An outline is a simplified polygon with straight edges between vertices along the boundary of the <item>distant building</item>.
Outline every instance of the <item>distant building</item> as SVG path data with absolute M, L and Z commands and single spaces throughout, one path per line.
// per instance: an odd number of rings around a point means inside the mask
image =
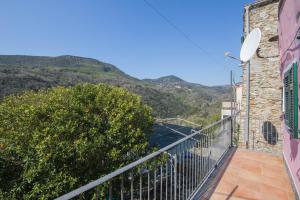
M 231 102 L 222 102 L 221 117 L 221 119 L 223 119 L 229 116 L 231 116 Z
M 227 102 L 222 102 L 221 115 L 221 119 L 223 119 L 231 115 L 231 107 L 232 105 L 233 112 L 232 114 L 238 113 L 241 109 L 242 93 L 242 83 L 238 83 L 236 84 L 235 85 L 235 100 L 231 106 L 231 101 Z M 239 122 L 239 116 L 238 118 L 238 124 Z
M 300 95 L 299 88 L 300 79 L 299 81 L 300 71 L 299 67 L 300 57 L 300 0 L 281 0 L 279 7 L 279 43 L 280 59 L 281 63 L 280 68 L 282 84 L 284 85 L 283 90 L 283 112 L 284 114 L 282 118 L 283 146 L 283 154 L 295 187 L 299 198 L 300 196 L 300 144 L 299 140 L 300 136 L 299 127 L 300 120 L 299 101 Z
M 243 93 L 242 87 L 243 89 L 242 85 L 243 87 L 242 83 L 237 83 L 235 86 L 235 92 L 236 104 L 235 106 L 237 111 L 240 111 L 241 110 L 242 100 L 242 93 L 243 95 L 242 91 Z
M 254 28 L 260 28 L 262 35 L 261 43 L 257 52 L 250 61 L 250 83 L 249 126 L 249 133 L 247 129 L 247 117 L 246 113 L 247 107 L 246 100 L 247 89 L 246 85 L 247 81 L 247 66 L 243 67 L 241 113 L 241 132 L 239 140 L 240 144 L 240 147 L 247 147 L 251 149 L 279 154 L 282 154 L 282 135 L 280 132 L 281 123 L 280 118 L 282 103 L 281 99 L 282 93 L 282 84 L 280 79 L 279 66 L 280 65 L 278 51 L 278 33 L 277 29 L 278 25 L 278 0 L 263 0 L 261 1 L 257 1 L 244 7 L 244 35 L 246 38 L 248 29 L 250 33 Z
M 238 129 L 240 133 L 241 117 L 241 113 L 242 99 L 243 85 L 242 83 L 238 83 L 236 84 L 235 85 L 235 114 L 237 115 L 236 118 L 236 122 L 238 127 L 235 128 L 239 128 Z

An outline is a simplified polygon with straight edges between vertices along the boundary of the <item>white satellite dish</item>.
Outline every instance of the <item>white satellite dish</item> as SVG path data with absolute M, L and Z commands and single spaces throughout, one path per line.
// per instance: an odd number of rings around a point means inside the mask
M 255 28 L 255 29 L 251 31 L 251 32 L 246 38 L 242 46 L 240 53 L 240 60 L 244 62 L 246 62 L 250 60 L 255 53 L 260 43 L 261 37 L 261 32 L 259 28 Z

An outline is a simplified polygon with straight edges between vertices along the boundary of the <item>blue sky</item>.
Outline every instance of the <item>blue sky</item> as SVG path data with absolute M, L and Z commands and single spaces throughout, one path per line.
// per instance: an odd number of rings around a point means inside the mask
M 238 56 L 241 44 L 243 5 L 252 1 L 248 0 L 219 0 L 215 1 L 205 0 L 147 0 L 153 5 L 189 36 L 210 55 L 205 53 L 187 40 L 145 4 L 144 0 L 58 0 L 28 1 L 4 0 L 0 2 L 0 54 L 45 55 L 45 56 L 74 55 L 95 58 L 113 64 L 128 74 L 138 78 L 156 78 L 172 74 L 189 81 L 209 85 L 229 84 L 229 73 L 230 69 L 234 70 L 238 79 L 241 70 L 237 67 L 238 63 L 224 58 L 224 52 L 229 51 Z

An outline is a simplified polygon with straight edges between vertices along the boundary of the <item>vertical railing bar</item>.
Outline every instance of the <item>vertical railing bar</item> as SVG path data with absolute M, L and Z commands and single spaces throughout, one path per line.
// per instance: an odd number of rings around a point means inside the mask
M 150 171 L 148 168 L 148 184 L 147 182 L 148 190 L 148 200 L 150 200 Z
M 130 175 L 131 179 L 130 178 L 131 184 L 131 200 L 133 200 L 133 174 L 131 171 Z
M 192 143 L 192 148 L 191 157 L 192 155 L 191 160 L 191 173 L 192 171 L 191 176 L 191 184 L 192 182 L 191 187 L 191 193 L 193 191 L 194 185 L 194 153 L 193 155 L 194 151 L 194 146 Z
M 191 145 L 192 141 L 190 141 L 189 150 L 189 156 L 190 154 L 189 158 L 190 156 L 189 163 L 189 196 L 190 196 L 192 189 L 192 158 Z
M 180 196 L 181 182 L 182 168 L 182 153 L 180 150 L 179 159 L 178 157 L 179 162 L 178 169 L 179 167 L 178 172 L 178 194 L 179 200 L 180 200 Z
M 188 160 L 187 173 L 188 171 L 187 176 L 187 184 L 188 188 L 187 191 L 189 197 L 190 191 L 190 184 L 191 186 L 190 181 L 190 148 L 189 150 L 190 146 L 190 141 L 188 141 Z
M 233 140 L 234 137 L 233 136 L 233 132 L 232 134 L 232 138 L 231 135 L 231 130 L 230 130 L 230 147 L 233 143 L 233 141 L 232 142 L 231 140 Z M 234 122 L 230 123 L 230 125 L 234 127 L 234 125 L 232 123 L 235 123 Z M 228 145 L 229 144 L 225 144 L 224 147 L 227 147 Z M 229 119 L 232 121 L 232 118 Z
M 199 172 L 199 142 L 197 142 L 197 146 L 196 151 L 197 149 L 196 156 L 196 178 L 195 176 L 196 180 L 195 178 L 196 182 L 196 188 L 198 186 L 198 182 Z
M 208 171 L 206 172 L 209 172 L 211 163 L 211 149 L 210 140 L 211 138 L 210 137 L 211 135 L 209 130 L 208 128 L 209 133 L 208 131 L 208 156 L 209 154 L 208 159 L 209 157 L 208 162 Z
M 207 153 L 206 143 L 207 137 L 205 133 L 205 136 L 203 140 L 203 144 L 202 155 L 202 170 L 203 168 L 202 173 L 202 177 L 203 179 L 205 172 L 206 174 L 206 165 L 205 165 L 207 157 L 206 155 Z
M 96 186 L 96 197 L 95 195 L 96 200 L 100 199 L 99 196 L 99 188 L 100 187 Z
M 160 182 L 161 180 L 160 185 L 160 200 L 162 200 L 162 196 L 163 186 L 163 168 L 161 163 L 160 168 L 160 177 L 161 175 L 160 180 L 161 178 Z
M 212 140 L 211 142 L 212 138 L 212 135 L 210 131 L 209 136 L 209 150 L 210 148 L 209 153 L 209 158 L 210 156 L 209 163 L 209 170 L 208 171 L 212 170 L 211 169 L 212 163 L 212 157 L 211 152 L 212 154 L 212 147 L 211 149 L 212 145 L 211 147 Z
M 184 193 L 183 198 L 187 199 L 187 193 L 186 195 L 187 191 L 187 155 L 186 157 L 187 153 L 187 147 L 186 143 L 187 143 L 185 140 L 184 147 L 185 151 L 184 152 L 184 178 L 183 193 Z
M 194 188 L 198 187 L 197 186 L 196 177 L 197 179 L 197 164 L 196 166 L 197 162 L 197 142 L 195 142 L 194 147 Z
M 166 167 L 166 200 L 168 199 L 168 160 L 167 158 Z
M 190 158 L 191 156 L 190 163 L 190 181 L 189 179 L 190 183 L 190 194 L 192 193 L 193 189 L 193 141 L 191 141 Z
M 222 123 L 222 132 L 224 133 L 225 132 L 227 134 L 228 133 L 226 129 L 225 131 L 224 125 L 224 123 Z M 223 146 L 226 147 L 227 145 L 224 139 L 223 141 Z
M 233 116 L 231 116 L 232 124 L 233 128 L 232 126 L 232 132 L 231 145 L 232 143 L 231 148 L 233 146 L 235 131 L 236 126 L 235 128 L 235 123 L 236 117 L 235 119 L 236 114 Z M 236 105 L 235 108 L 233 109 L 236 109 Z
M 173 185 L 172 187 L 173 183 L 173 166 L 174 168 L 173 163 L 174 165 L 173 161 L 173 157 L 171 155 L 170 166 L 170 199 L 172 200 L 173 198 L 172 199 L 173 195 Z
M 124 198 L 124 176 L 122 173 L 121 180 L 121 200 L 125 199 Z
M 216 133 L 214 129 L 212 127 L 211 141 L 211 145 L 212 159 L 212 163 L 211 168 L 213 168 L 215 164 L 215 155 L 216 157 L 215 153 L 214 149 L 215 151 L 214 145 L 215 139 L 215 135 Z
M 200 146 L 200 164 L 199 162 L 200 166 L 200 173 L 199 176 L 200 174 L 199 181 L 200 182 L 201 182 L 202 176 L 202 150 L 203 142 L 203 138 L 201 135 Z
M 189 141 L 187 139 L 187 143 L 186 158 L 186 200 L 188 196 L 188 191 L 189 183 L 188 185 L 189 171 L 189 151 L 188 147 L 189 149 L 188 144 Z
M 112 200 L 112 183 L 110 183 L 109 186 L 109 200 Z
M 206 139 L 206 146 L 207 144 L 206 148 L 207 146 L 206 151 L 206 155 L 207 153 L 206 158 L 206 165 L 205 163 L 206 167 L 205 175 L 208 171 L 209 167 L 209 134 L 207 130 Z
M 183 156 L 183 162 L 182 160 L 183 166 L 183 170 L 182 168 L 183 172 L 182 171 L 183 175 L 183 185 L 182 189 L 183 197 L 185 197 L 185 178 L 186 174 L 185 176 L 186 172 L 185 173 L 186 169 L 185 171 L 186 165 L 186 161 L 185 157 L 186 155 L 185 150 L 186 152 L 186 145 L 184 141 L 183 149 L 184 147 Z
M 187 195 L 186 199 L 188 197 L 189 181 L 188 182 L 189 176 L 189 140 L 187 140 L 187 145 L 186 160 L 186 197 Z
M 203 143 L 202 156 L 203 154 L 202 159 L 202 169 L 203 167 L 202 173 L 202 175 L 203 177 L 206 172 L 206 169 L 205 162 L 207 158 L 206 155 L 207 150 L 206 145 L 207 141 L 206 141 L 207 139 L 206 132 L 205 132 L 203 140 Z
M 211 159 L 210 171 L 212 169 L 214 162 L 213 157 L 214 159 L 213 155 L 214 157 L 213 152 L 214 154 L 213 149 L 213 141 L 214 137 L 213 133 L 214 135 L 213 131 L 213 127 L 211 127 L 210 142 L 210 147 L 211 157 L 210 161 Z
M 205 155 L 206 153 L 205 171 L 205 175 L 208 171 L 209 165 L 209 146 L 208 141 L 209 143 L 208 139 L 209 141 L 208 131 L 206 131 L 206 138 L 205 136 L 206 140 L 206 147 L 205 145 L 206 149 L 205 153 L 206 151 Z
M 203 178 L 206 169 L 205 167 L 205 163 L 206 155 L 205 157 L 206 147 L 206 133 L 203 138 L 202 151 L 202 176 Z
M 200 145 L 200 164 L 199 162 L 200 166 L 199 181 L 199 183 L 201 183 L 202 175 L 202 151 L 203 143 L 203 139 L 201 136 Z
M 197 158 L 198 152 L 197 154 L 198 148 L 197 147 L 198 141 L 197 143 L 196 141 L 195 145 L 194 149 L 195 148 L 194 152 L 195 160 L 195 165 L 194 163 L 195 167 L 195 171 L 194 169 L 195 172 L 194 181 L 194 187 L 197 188 L 197 168 L 198 170 L 197 165 Z
M 197 141 L 194 146 L 194 188 L 198 187 L 197 186 L 197 182 L 196 184 L 197 178 Z
M 216 137 L 217 131 L 216 133 L 217 129 L 216 128 L 212 130 L 212 145 L 211 143 L 212 149 L 212 156 L 213 160 L 212 161 L 212 168 L 215 166 L 216 162 L 216 155 L 217 157 L 214 146 L 215 144 L 216 139 L 217 135 Z M 230 126 L 231 126 L 231 121 L 229 119 L 230 123 Z M 228 133 L 231 133 L 231 127 L 230 127 L 230 132 Z
M 142 168 L 140 168 L 140 173 L 139 171 L 140 179 L 140 200 L 142 200 Z
M 157 174 L 156 175 L 157 171 L 157 166 L 155 166 L 154 173 L 154 200 L 156 200 L 156 195 L 157 191 L 155 190 L 157 190 L 156 185 L 156 180 L 157 182 L 156 178 Z
M 176 195 L 177 187 L 177 183 L 176 185 L 177 181 L 177 154 L 175 154 L 174 157 L 174 200 L 178 199 L 177 198 Z
M 198 150 L 199 150 L 198 146 L 199 140 L 197 143 L 196 141 L 195 148 L 195 188 L 197 188 L 197 184 L 198 172 L 198 164 L 197 166 L 198 162 Z
M 198 158 L 197 162 L 198 166 L 198 171 L 197 175 L 198 173 L 197 180 L 197 185 L 199 185 L 200 179 L 199 181 L 200 173 L 200 157 L 201 159 L 200 154 L 200 150 L 201 150 L 200 146 L 200 142 L 198 142 L 198 153 L 197 151 Z

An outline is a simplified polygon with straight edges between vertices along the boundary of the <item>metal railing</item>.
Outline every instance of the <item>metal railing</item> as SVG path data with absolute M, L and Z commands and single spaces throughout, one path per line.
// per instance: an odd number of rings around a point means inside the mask
M 64 200 L 73 198 L 84 199 L 103 199 L 114 200 L 119 199 L 123 200 L 128 199 L 155 199 L 159 200 L 166 199 L 174 200 L 181 199 L 191 199 L 199 189 L 205 182 L 209 175 L 215 168 L 221 158 L 231 146 L 233 121 L 231 117 L 227 117 L 201 130 L 191 130 L 191 134 L 163 148 L 144 157 L 101 178 L 91 182 L 60 197 L 56 200 Z

